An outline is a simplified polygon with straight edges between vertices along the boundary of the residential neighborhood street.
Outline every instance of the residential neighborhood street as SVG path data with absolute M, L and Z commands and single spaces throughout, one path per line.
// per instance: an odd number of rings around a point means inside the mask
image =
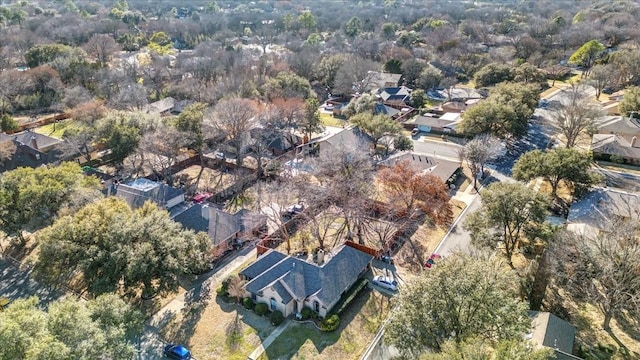
M 32 296 L 38 296 L 42 305 L 46 306 L 51 302 L 60 299 L 64 294 L 62 290 L 49 289 L 42 286 L 35 281 L 31 275 L 31 268 L 23 265 L 18 265 L 8 257 L 0 256 L 0 297 L 5 297 L 11 300 L 15 300 Z

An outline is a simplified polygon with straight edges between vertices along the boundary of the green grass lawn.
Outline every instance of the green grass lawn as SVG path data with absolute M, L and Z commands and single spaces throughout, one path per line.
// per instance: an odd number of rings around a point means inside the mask
M 63 120 L 56 123 L 52 123 L 34 129 L 35 132 L 45 135 L 60 139 L 62 138 L 66 130 L 74 128 L 75 125 L 72 120 Z
M 341 127 L 345 124 L 348 122 L 346 120 L 342 120 L 333 116 L 330 114 L 324 113 L 320 113 L 320 117 L 321 121 L 324 126 Z

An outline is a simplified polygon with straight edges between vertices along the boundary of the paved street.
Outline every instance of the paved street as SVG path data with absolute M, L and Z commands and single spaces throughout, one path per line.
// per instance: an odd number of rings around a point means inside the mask
M 54 290 L 46 288 L 38 284 L 31 276 L 31 269 L 25 266 L 18 266 L 16 263 L 5 257 L 0 257 L 0 297 L 6 297 L 12 300 L 34 296 L 38 296 L 42 305 L 45 306 L 51 302 L 61 298 L 64 293 L 59 290 Z
M 610 187 L 622 188 L 622 189 L 634 191 L 640 191 L 640 174 L 629 173 L 608 169 L 606 169 L 596 165 L 594 168 L 597 172 L 604 176 L 605 180 L 605 184 Z

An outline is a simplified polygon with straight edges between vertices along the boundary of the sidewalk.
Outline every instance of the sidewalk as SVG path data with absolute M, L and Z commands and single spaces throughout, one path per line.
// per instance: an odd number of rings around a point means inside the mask
M 292 322 L 287 320 L 279 326 L 265 339 L 262 342 L 248 357 L 249 360 L 254 360 L 258 359 L 271 344 Z

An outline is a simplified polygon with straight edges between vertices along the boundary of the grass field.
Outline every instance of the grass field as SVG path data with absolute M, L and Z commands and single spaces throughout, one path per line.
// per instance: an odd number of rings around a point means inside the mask
M 50 124 L 39 127 L 34 129 L 35 132 L 55 138 L 62 139 L 64 134 L 68 129 L 72 129 L 75 125 L 72 120 L 63 120 L 56 123 L 55 122 Z
M 326 113 L 322 113 L 321 111 L 320 116 L 320 118 L 323 125 L 326 126 L 338 127 L 342 127 L 343 125 L 349 123 L 345 120 L 342 120 L 333 116 L 333 115 Z

